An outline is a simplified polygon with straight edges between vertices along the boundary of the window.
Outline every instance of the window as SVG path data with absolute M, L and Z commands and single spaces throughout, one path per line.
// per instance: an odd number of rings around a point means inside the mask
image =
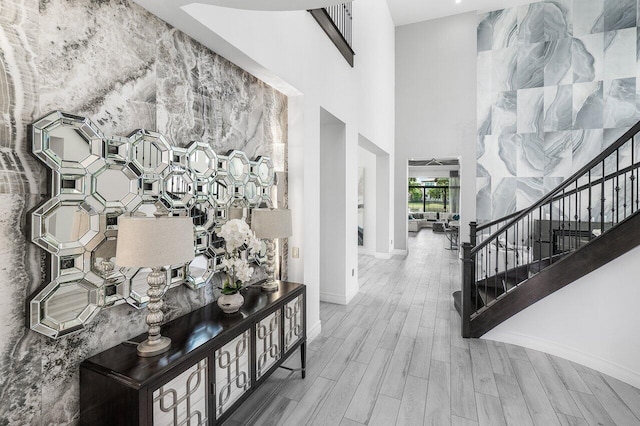
M 414 178 L 409 178 L 408 187 L 409 194 L 408 201 L 409 212 L 417 212 L 421 213 L 428 212 L 447 212 L 451 211 L 451 201 L 450 194 L 452 189 L 457 188 L 452 186 L 449 178 L 418 179 Z

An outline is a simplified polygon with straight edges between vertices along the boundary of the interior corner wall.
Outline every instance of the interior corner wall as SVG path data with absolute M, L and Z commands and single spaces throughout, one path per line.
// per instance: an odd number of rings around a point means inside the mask
M 376 256 L 382 258 L 389 258 L 393 253 L 393 207 L 393 183 L 391 178 L 393 175 L 393 156 L 386 152 L 381 151 L 376 153 L 376 241 L 375 246 L 376 252 Z
M 305 108 L 304 95 L 289 95 L 288 100 L 288 156 L 287 160 L 288 170 L 288 194 L 305 194 L 305 186 Z M 305 245 L 305 239 L 310 237 L 305 231 L 305 204 L 304 197 L 289 196 L 288 205 L 292 215 L 292 229 L 298 230 L 288 240 L 289 249 L 287 262 L 288 268 L 288 274 L 287 279 L 292 282 L 304 282 L 304 263 L 305 253 L 300 251 Z M 293 257 L 293 248 L 298 250 L 298 257 Z
M 363 245 L 359 247 L 359 253 L 373 255 L 376 250 L 376 216 L 377 212 L 376 197 L 376 155 L 359 145 L 358 152 L 358 167 L 363 170 L 363 219 Z
M 90 118 L 108 136 L 124 136 L 139 128 L 160 132 L 174 145 L 183 147 L 193 140 L 207 141 L 217 153 L 223 154 L 232 149 L 244 150 L 251 159 L 261 155 L 270 156 L 279 174 L 286 171 L 287 139 L 287 97 L 134 3 L 128 1 L 108 2 L 79 0 L 71 2 L 3 1 L 0 7 L 0 110 L 0 269 L 5 272 L 0 277 L 0 390 L 0 423 L 21 425 L 34 424 L 76 424 L 79 416 L 79 365 L 82 360 L 145 332 L 145 311 L 123 304 L 102 311 L 79 333 L 54 340 L 31 331 L 25 324 L 26 299 L 44 284 L 44 252 L 29 241 L 27 225 L 29 211 L 42 201 L 48 190 L 45 168 L 31 156 L 27 136 L 28 124 L 49 111 L 60 110 Z M 217 274 L 210 285 L 194 292 L 182 285 L 168 291 L 165 298 L 165 319 L 170 320 L 214 301 L 214 288 L 219 286 L 222 274 Z M 260 279 L 262 272 L 257 270 L 253 279 Z
M 460 158 L 461 190 L 461 241 L 469 241 L 468 222 L 475 220 L 476 138 L 476 40 L 477 16 L 474 12 L 440 19 L 396 27 L 396 123 L 395 127 L 396 141 L 394 167 L 394 234 L 395 248 L 401 251 L 407 249 L 407 197 L 408 189 L 407 162 L 410 158 L 425 159 L 449 157 Z
M 332 303 L 347 304 L 345 275 L 344 274 L 346 258 L 346 217 L 344 213 L 346 206 L 346 128 L 344 123 L 322 109 L 320 113 L 320 256 L 320 300 Z

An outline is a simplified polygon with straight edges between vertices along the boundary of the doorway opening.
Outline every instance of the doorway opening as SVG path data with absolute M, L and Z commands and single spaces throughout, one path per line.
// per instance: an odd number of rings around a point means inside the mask
M 436 158 L 425 160 L 417 160 L 413 159 L 408 161 L 408 181 L 407 185 L 408 195 L 407 215 L 409 236 L 413 235 L 424 228 L 429 228 L 436 232 L 445 232 L 452 227 L 459 228 L 460 208 L 460 166 L 458 158 Z

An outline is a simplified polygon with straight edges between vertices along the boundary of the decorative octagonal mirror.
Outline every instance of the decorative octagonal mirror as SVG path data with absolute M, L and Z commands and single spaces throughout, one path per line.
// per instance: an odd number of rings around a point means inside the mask
M 31 327 L 48 336 L 56 338 L 82 329 L 89 320 L 99 312 L 99 289 L 83 278 L 75 281 L 65 281 L 55 280 L 50 283 L 31 300 Z
M 194 194 L 194 181 L 189 172 L 181 169 L 174 169 L 163 179 L 163 189 L 161 199 L 168 209 L 189 209 L 196 201 Z
M 161 175 L 169 168 L 170 164 L 171 147 L 161 134 L 144 130 L 139 130 L 128 136 L 131 142 L 130 151 L 130 159 L 132 168 L 139 175 L 154 174 Z
M 229 153 L 227 157 L 228 165 L 228 174 L 234 184 L 238 186 L 244 186 L 249 179 L 250 169 L 249 161 L 245 153 L 241 151 L 234 150 Z
M 204 178 L 206 179 L 214 177 L 216 175 L 218 159 L 215 153 L 209 145 L 203 142 L 192 142 L 187 149 L 188 166 L 198 178 Z
M 31 133 L 32 141 L 32 153 L 54 171 L 62 168 L 86 168 L 100 157 L 102 153 L 103 135 L 88 119 L 56 111 L 44 117 L 33 124 Z
M 195 257 L 190 263 L 188 269 L 188 275 L 186 285 L 194 290 L 202 287 L 209 283 L 215 272 L 213 260 L 207 256 L 201 254 Z
M 137 177 L 131 169 L 124 165 L 113 165 L 105 165 L 105 166 L 93 174 L 92 179 L 92 191 L 94 198 L 100 202 L 104 208 L 122 208 L 128 211 L 134 210 L 138 205 L 142 203 L 142 198 L 138 193 L 138 181 Z
M 258 157 L 258 158 L 254 167 L 254 174 L 257 178 L 258 184 L 264 187 L 273 185 L 275 181 L 275 173 L 273 163 L 269 157 Z
M 242 151 L 230 151 L 228 156 L 216 154 L 208 143 L 196 141 L 184 148 L 171 146 L 161 134 L 140 129 L 127 137 L 105 136 L 89 119 L 55 111 L 32 123 L 29 134 L 33 154 L 49 168 L 52 198 L 42 203 L 31 215 L 31 239 L 48 253 L 52 280 L 35 293 L 30 303 L 30 322 L 33 330 L 54 338 L 82 329 L 101 309 L 126 302 L 137 308 L 144 307 L 148 302 L 146 277 L 151 269 L 121 268 L 114 264 L 119 216 L 127 212 L 151 216 L 159 210 L 169 210 L 169 214 L 189 215 L 193 218 L 196 258 L 189 264 L 165 266 L 168 288 L 183 284 L 192 289 L 200 288 L 210 282 L 214 273 L 221 271 L 225 252 L 224 241 L 216 235 L 216 230 L 231 217 L 242 217 L 249 221 L 252 207 L 270 204 L 267 195 L 275 181 L 271 160 L 265 156 L 251 162 Z
M 66 202 L 56 198 L 52 198 L 35 211 L 32 215 L 32 241 L 51 253 L 64 255 L 83 252 L 85 247 L 102 238 L 100 234 L 99 217 L 96 211 L 86 203 Z

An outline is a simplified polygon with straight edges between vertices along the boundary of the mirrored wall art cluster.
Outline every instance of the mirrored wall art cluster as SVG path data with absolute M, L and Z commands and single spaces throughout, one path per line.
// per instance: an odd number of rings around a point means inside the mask
M 207 284 L 220 268 L 224 253 L 224 241 L 215 233 L 228 218 L 244 217 L 249 223 L 251 210 L 255 207 L 271 207 L 271 190 L 275 183 L 275 171 L 270 157 L 260 157 L 251 162 L 243 151 L 234 151 L 218 156 L 206 142 L 193 142 L 185 148 L 171 146 L 161 134 L 140 129 L 127 137 L 106 137 L 89 119 L 56 111 L 34 122 L 29 129 L 33 154 L 51 170 L 51 197 L 31 213 L 31 240 L 50 254 L 50 281 L 31 298 L 29 322 L 33 330 L 54 338 L 82 329 L 101 309 L 126 302 L 137 308 L 144 307 L 148 301 L 146 277 L 150 269 L 121 268 L 114 264 L 119 216 L 125 214 L 153 215 L 157 209 L 167 210 L 169 215 L 189 215 L 193 218 L 196 258 L 187 265 L 166 265 L 168 286 L 185 285 L 192 289 L 197 289 Z M 266 247 L 258 257 L 250 260 L 260 263 L 265 261 Z

